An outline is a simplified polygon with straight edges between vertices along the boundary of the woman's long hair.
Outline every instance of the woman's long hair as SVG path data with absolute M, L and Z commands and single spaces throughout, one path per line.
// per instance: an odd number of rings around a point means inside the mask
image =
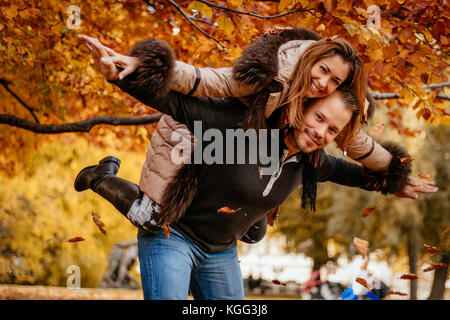
M 337 141 L 340 147 L 344 149 L 357 132 L 363 120 L 365 102 L 366 98 L 366 78 L 364 74 L 362 62 L 352 44 L 348 41 L 342 38 L 337 38 L 333 40 L 323 39 L 316 42 L 309 46 L 305 51 L 297 64 L 294 76 L 288 92 L 287 102 L 288 108 L 288 119 L 291 126 L 299 128 L 303 126 L 303 118 L 307 100 L 307 93 L 310 88 L 311 78 L 311 70 L 313 66 L 318 60 L 337 54 L 341 56 L 351 66 L 347 77 L 337 90 L 342 89 L 348 89 L 352 92 L 358 103 L 358 123 L 339 135 Z

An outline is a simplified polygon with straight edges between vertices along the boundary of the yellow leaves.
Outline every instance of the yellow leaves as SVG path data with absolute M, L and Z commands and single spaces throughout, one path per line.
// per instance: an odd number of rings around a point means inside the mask
M 218 27 L 221 31 L 222 29 L 226 35 L 229 36 L 232 34 L 235 28 L 233 23 L 228 17 L 224 15 L 225 16 L 221 16 L 215 21 L 218 23 Z
M 198 11 L 202 14 L 209 17 L 212 17 L 212 10 L 210 7 L 203 3 L 197 1 L 193 1 L 195 2 L 190 3 L 187 9 L 190 10 L 194 10 Z
M 278 11 L 281 12 L 285 11 L 292 8 L 294 6 L 297 1 L 295 0 L 280 0 L 279 4 L 278 5 Z
M 233 6 L 242 6 L 243 4 L 243 0 L 229 0 L 228 3 L 229 3 Z
M 345 24 L 343 25 L 344 27 L 350 35 L 352 37 L 357 33 L 358 29 L 357 27 L 356 27 L 352 24 Z
M 17 5 L 11 4 L 11 5 L 3 7 L 2 10 L 3 14 L 9 19 L 12 19 L 16 17 L 18 13 L 17 9 Z
M 239 47 L 235 47 L 231 49 L 228 52 L 231 57 L 235 59 L 239 58 L 241 55 L 243 50 L 241 50 L 243 49 Z

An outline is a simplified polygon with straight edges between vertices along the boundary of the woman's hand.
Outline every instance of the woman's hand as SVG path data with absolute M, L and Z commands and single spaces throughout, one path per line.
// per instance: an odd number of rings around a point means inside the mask
M 135 71 L 139 64 L 139 59 L 135 57 L 120 55 L 110 48 L 103 45 L 98 39 L 84 35 L 79 35 L 78 39 L 90 49 L 95 64 L 98 70 L 105 76 L 107 80 L 121 80 L 128 75 Z M 117 65 L 121 68 L 120 70 Z
M 414 177 L 409 175 L 407 183 L 401 191 L 394 194 L 399 197 L 406 198 L 417 199 L 418 197 L 417 193 L 422 193 L 429 194 L 434 193 L 438 191 L 438 189 L 435 185 L 434 181 L 431 181 Z

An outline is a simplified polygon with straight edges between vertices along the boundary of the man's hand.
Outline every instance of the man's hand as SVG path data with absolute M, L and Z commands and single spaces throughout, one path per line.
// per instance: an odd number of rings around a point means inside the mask
M 417 193 L 422 193 L 429 194 L 434 193 L 438 191 L 438 189 L 435 185 L 434 181 L 431 181 L 410 176 L 409 175 L 407 183 L 403 189 L 395 194 L 395 196 L 406 198 L 417 199 L 418 197 Z
M 105 76 L 107 80 L 121 80 L 125 77 L 130 74 L 138 67 L 140 62 L 138 58 L 118 54 L 110 48 L 103 45 L 98 39 L 84 35 L 79 35 L 78 39 L 90 49 L 94 62 L 98 70 Z M 116 65 L 119 65 L 122 70 L 119 70 Z

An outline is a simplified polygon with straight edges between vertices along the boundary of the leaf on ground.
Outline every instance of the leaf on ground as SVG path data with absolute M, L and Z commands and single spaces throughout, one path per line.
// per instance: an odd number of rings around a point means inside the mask
M 100 220 L 100 216 L 97 213 L 93 212 L 92 213 L 92 217 L 94 222 L 102 233 L 105 235 L 107 235 L 107 233 L 105 229 L 102 227 L 104 227 L 104 223 Z
M 389 290 L 388 293 L 390 295 L 396 295 L 405 296 L 408 294 L 400 292 L 391 290 Z
M 400 278 L 400 279 L 407 280 L 416 280 L 418 278 L 416 274 L 412 273 L 406 273 L 408 274 L 403 274 Z
M 365 209 L 364 210 L 362 214 L 362 217 L 368 217 L 378 206 L 378 205 L 377 203 L 374 207 L 370 207 Z
M 239 208 L 235 210 L 230 208 L 226 206 L 224 207 L 223 207 L 219 209 L 218 208 L 218 213 L 233 214 L 241 210 L 241 208 Z
M 367 254 L 369 243 L 368 241 L 355 237 L 353 239 L 353 244 L 356 249 L 362 254 L 363 258 L 365 258 Z
M 78 237 L 74 237 L 68 240 L 68 242 L 77 242 L 84 241 L 85 239 L 81 237 L 77 236 Z
M 273 283 L 277 285 L 287 286 L 287 284 L 281 281 L 274 279 L 276 280 L 272 280 L 272 284 Z

